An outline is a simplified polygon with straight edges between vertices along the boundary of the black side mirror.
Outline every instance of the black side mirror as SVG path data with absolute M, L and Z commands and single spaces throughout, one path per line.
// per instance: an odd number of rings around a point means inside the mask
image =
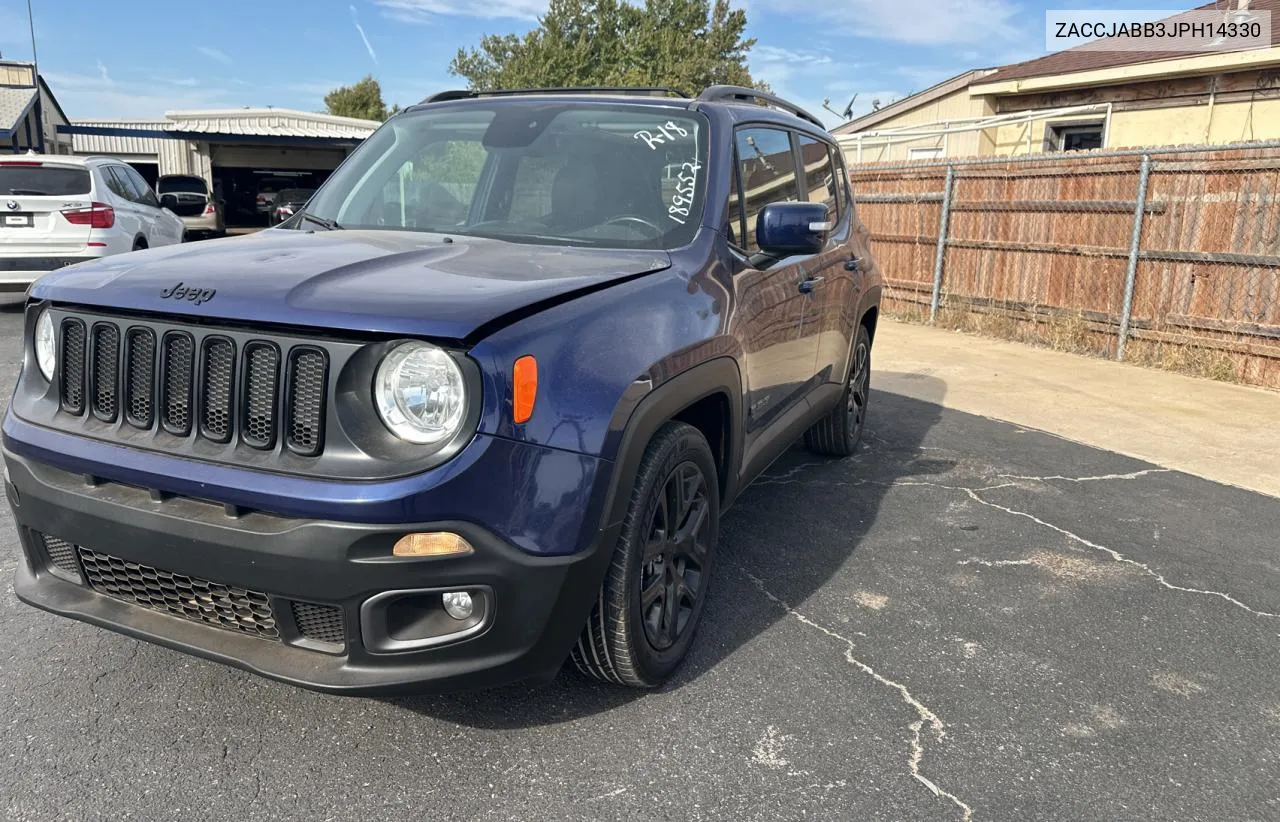
M 762 252 L 779 257 L 820 253 L 824 249 L 829 233 L 833 227 L 829 221 L 827 207 L 821 203 L 797 202 L 780 202 L 767 205 L 757 214 L 756 231 L 756 241 Z

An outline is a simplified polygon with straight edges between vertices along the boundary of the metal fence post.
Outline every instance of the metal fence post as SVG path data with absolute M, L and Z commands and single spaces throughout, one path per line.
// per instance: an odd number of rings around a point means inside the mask
M 1140 169 L 1139 182 L 1127 268 L 1124 296 L 1116 354 L 1116 361 L 1123 360 L 1128 337 L 1140 250 L 1142 231 L 1146 207 L 1148 187 L 1151 167 L 1151 155 L 1143 154 Z
M 954 185 L 955 167 L 949 164 L 947 168 L 937 242 L 934 271 L 934 277 L 929 320 L 930 325 L 936 324 L 936 316 L 940 305 L 941 291 L 946 243 L 949 226 L 949 221 L 951 201 Z

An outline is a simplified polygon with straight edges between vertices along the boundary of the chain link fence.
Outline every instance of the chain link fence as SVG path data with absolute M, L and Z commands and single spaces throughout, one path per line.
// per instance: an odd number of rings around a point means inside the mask
M 886 277 L 885 310 L 899 317 L 1091 355 L 1127 360 L 1208 377 L 1280 388 L 1280 146 L 1280 142 L 1225 146 L 852 166 L 851 177 L 860 216 L 870 230 L 877 257 Z

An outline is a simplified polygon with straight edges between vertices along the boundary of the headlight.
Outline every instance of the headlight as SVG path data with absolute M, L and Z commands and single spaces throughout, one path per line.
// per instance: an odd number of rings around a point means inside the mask
M 392 432 L 402 439 L 416 444 L 432 444 L 444 441 L 454 436 L 462 425 L 466 409 L 465 384 L 463 374 L 451 357 L 438 347 L 422 342 L 407 342 L 398 346 L 385 356 L 376 373 L 374 392 L 375 403 L 383 421 Z
M 54 375 L 56 363 L 56 338 L 53 320 L 47 309 L 42 312 L 37 321 L 35 331 L 35 351 L 38 367 L 46 380 L 52 381 Z

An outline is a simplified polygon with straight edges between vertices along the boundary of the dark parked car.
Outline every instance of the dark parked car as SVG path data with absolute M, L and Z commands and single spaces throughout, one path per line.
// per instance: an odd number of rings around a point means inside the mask
M 285 221 L 301 210 L 314 193 L 315 189 L 294 188 L 282 190 L 276 195 L 272 205 L 270 221 L 271 225 L 277 225 Z
M 744 88 L 712 87 L 693 100 L 648 90 L 436 95 L 389 120 L 359 147 L 298 214 L 268 232 L 74 266 L 37 281 L 26 304 L 26 359 L 3 425 L 8 494 L 24 549 L 14 589 L 22 600 L 47 610 L 299 685 L 343 694 L 472 687 L 552 678 L 566 660 L 603 681 L 650 688 L 670 676 L 690 648 L 715 570 L 720 517 L 747 484 L 800 437 L 818 454 L 849 455 L 862 437 L 882 281 L 853 206 L 841 153 L 816 118 L 775 97 Z

